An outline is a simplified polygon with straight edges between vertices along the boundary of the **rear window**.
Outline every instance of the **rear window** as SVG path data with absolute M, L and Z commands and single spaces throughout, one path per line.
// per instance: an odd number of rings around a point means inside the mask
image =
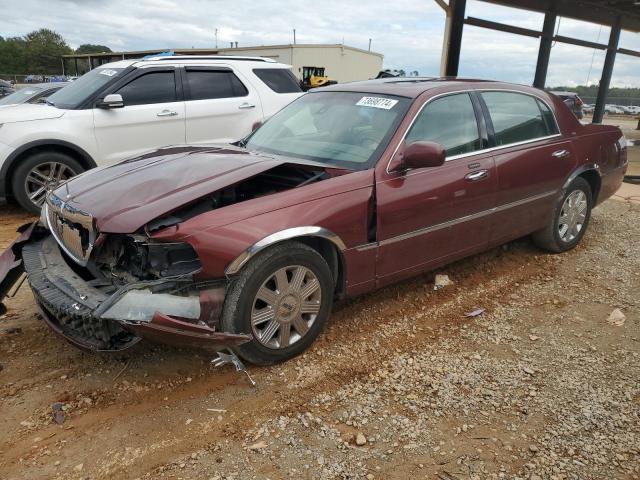
M 506 145 L 548 136 L 557 133 L 555 121 L 551 124 L 553 114 L 549 111 L 544 112 L 540 107 L 544 104 L 532 96 L 513 92 L 495 91 L 481 93 L 489 111 L 494 130 L 497 146 Z
M 187 87 L 187 100 L 198 100 L 243 97 L 248 95 L 248 90 L 244 85 L 232 71 L 220 70 L 204 70 L 187 69 L 186 73 Z
M 298 82 L 298 81 L 292 72 L 288 69 L 281 68 L 277 69 L 273 68 L 258 68 L 253 70 L 254 74 L 273 91 L 277 93 L 297 93 L 302 91 Z

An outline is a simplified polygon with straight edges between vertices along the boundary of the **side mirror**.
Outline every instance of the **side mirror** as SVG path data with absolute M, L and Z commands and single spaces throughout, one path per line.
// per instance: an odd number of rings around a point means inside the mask
M 104 97 L 103 100 L 97 103 L 98 108 L 106 109 L 123 108 L 125 105 L 122 96 L 119 94 L 109 94 Z
M 418 141 L 408 145 L 404 144 L 402 150 L 397 155 L 398 159 L 394 158 L 391 171 L 399 171 L 409 169 L 414 169 L 436 167 L 443 165 L 446 157 L 446 153 L 443 145 L 434 142 L 424 141 Z

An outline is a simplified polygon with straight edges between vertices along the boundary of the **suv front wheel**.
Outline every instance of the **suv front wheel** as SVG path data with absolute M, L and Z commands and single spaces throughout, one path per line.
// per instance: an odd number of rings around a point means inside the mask
M 12 191 L 16 201 L 26 210 L 38 214 L 44 202 L 46 193 L 56 188 L 59 184 L 84 171 L 84 169 L 77 160 L 63 153 L 52 151 L 46 151 L 33 154 L 22 161 L 13 174 L 12 183 Z

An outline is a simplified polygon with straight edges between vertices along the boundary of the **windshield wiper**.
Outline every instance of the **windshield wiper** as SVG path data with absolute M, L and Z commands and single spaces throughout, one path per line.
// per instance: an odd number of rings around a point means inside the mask
M 48 99 L 46 99 L 44 100 L 47 105 L 54 106 L 55 108 L 55 104 Z

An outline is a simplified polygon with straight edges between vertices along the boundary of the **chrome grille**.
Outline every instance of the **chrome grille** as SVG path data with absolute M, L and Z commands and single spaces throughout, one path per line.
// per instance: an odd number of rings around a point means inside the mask
M 89 258 L 97 235 L 95 230 L 92 216 L 69 205 L 52 193 L 47 196 L 45 207 L 45 215 L 48 227 L 56 241 L 68 256 L 77 263 L 83 266 L 87 264 Z

